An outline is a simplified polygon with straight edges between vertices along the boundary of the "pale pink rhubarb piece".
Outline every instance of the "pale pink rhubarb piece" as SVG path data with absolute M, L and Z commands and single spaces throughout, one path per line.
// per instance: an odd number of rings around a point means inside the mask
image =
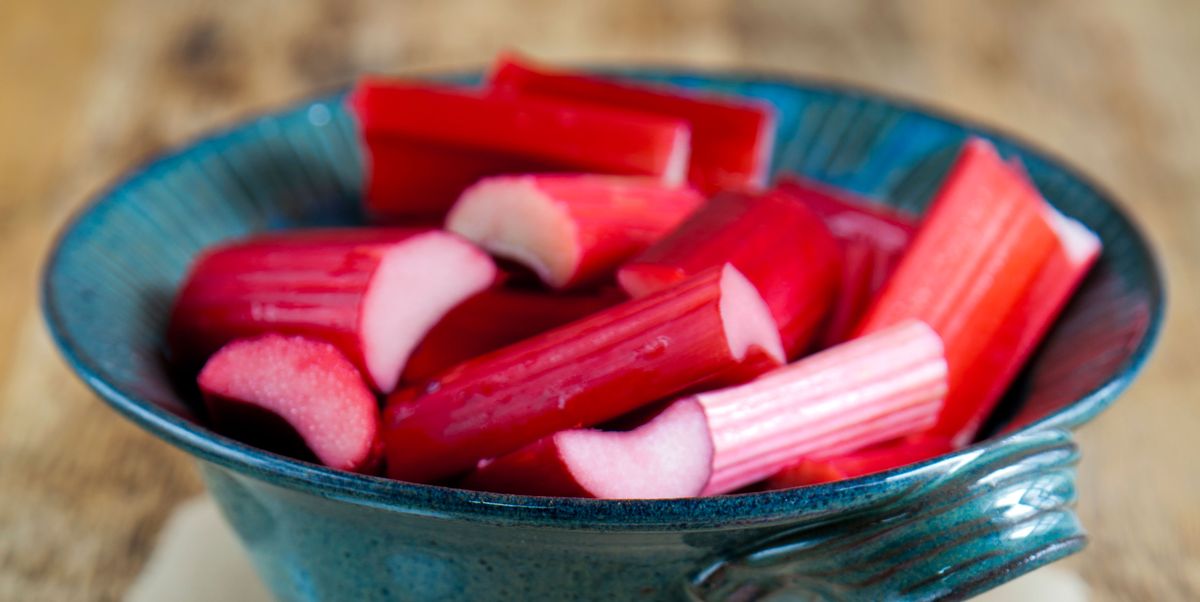
M 648 247 L 674 228 L 705 200 L 694 189 L 666 185 L 652 178 L 574 175 L 517 175 L 486 178 L 466 190 L 447 216 L 446 228 L 473 241 L 495 255 L 516 261 L 530 268 L 551 288 L 561 289 L 592 282 L 611 274 L 619 264 Z
M 375 445 L 379 427 L 379 413 L 375 398 L 352 363 L 331 344 L 300 337 L 270 334 L 258 338 L 237 340 L 225 346 L 208 361 L 198 377 L 211 420 L 219 432 L 272 451 L 303 457 L 309 453 L 325 466 L 348 471 L 371 472 L 378 462 Z
M 694 403 L 676 403 L 641 426 L 624 432 L 583 429 L 562 431 L 494 460 L 485 462 L 461 484 L 466 487 L 479 490 L 530 495 L 630 499 L 678 498 L 698 495 L 709 478 L 711 463 L 711 445 L 703 411 Z

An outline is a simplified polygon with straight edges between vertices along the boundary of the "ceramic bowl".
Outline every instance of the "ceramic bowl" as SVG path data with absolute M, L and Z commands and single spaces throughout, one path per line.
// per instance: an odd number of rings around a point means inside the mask
M 1105 193 L 1069 166 L 1009 137 L 911 104 L 852 89 L 769 77 L 626 70 L 615 75 L 765 99 L 778 109 L 780 120 L 773 161 L 777 172 L 795 172 L 913 212 L 922 210 L 968 133 L 990 137 L 1004 154 L 1019 156 L 1044 194 L 1057 208 L 1087 224 L 1103 238 L 1104 256 L 993 419 L 989 437 L 968 449 L 919 465 L 830 485 L 701 499 L 611 501 L 500 495 L 413 484 L 339 472 L 262 451 L 223 437 L 194 421 L 161 364 L 160 348 L 171 297 L 191 259 L 207 245 L 260 230 L 361 222 L 357 203 L 364 174 L 352 122 L 337 93 L 242 123 L 151 162 L 91 202 L 64 228 L 45 269 L 43 304 L 48 325 L 69 364 L 100 397 L 141 427 L 196 457 L 206 482 L 272 591 L 282 600 L 556 600 L 949 599 L 966 597 L 1082 549 L 1087 539 L 1073 511 L 1077 450 L 1070 432 L 1102 410 L 1129 384 L 1152 348 L 1163 314 L 1164 284 L 1144 237 Z

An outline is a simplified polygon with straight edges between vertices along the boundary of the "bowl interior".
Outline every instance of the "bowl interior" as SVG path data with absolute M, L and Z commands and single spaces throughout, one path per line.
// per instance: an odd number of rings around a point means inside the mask
M 207 245 L 260 230 L 362 222 L 357 200 L 363 185 L 362 157 L 355 142 L 354 124 L 339 94 L 249 121 L 187 147 L 139 170 L 86 206 L 62 234 L 45 272 L 44 308 L 51 330 L 73 368 L 112 405 L 158 435 L 204 459 L 256 475 L 350 497 L 438 504 L 493 503 L 515 507 L 542 507 L 544 499 L 462 492 L 339 473 L 256 450 L 216 435 L 194 420 L 163 367 L 159 348 L 172 296 L 191 259 Z M 973 133 L 991 138 L 1003 154 L 1020 156 L 1043 194 L 1062 211 L 1098 232 L 1105 246 L 1104 255 L 1035 358 L 993 418 L 990 433 L 1001 433 L 1034 425 L 1076 425 L 1098 412 L 1128 383 L 1148 353 L 1162 316 L 1163 292 L 1158 270 L 1143 237 L 1103 193 L 1068 167 L 1008 137 L 896 101 L 849 89 L 752 77 L 625 70 L 622 75 L 721 93 L 755 96 L 771 102 L 779 112 L 779 130 L 774 152 L 775 171 L 801 174 L 907 210 L 922 211 L 966 136 Z M 628 509 L 616 502 L 580 501 L 570 503 Z

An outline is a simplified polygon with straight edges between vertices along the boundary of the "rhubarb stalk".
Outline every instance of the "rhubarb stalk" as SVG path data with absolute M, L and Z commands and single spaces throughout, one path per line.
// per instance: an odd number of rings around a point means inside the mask
M 838 280 L 840 261 L 838 245 L 819 217 L 802 204 L 784 194 L 771 192 L 760 195 L 723 193 L 709 201 L 671 233 L 618 270 L 618 282 L 633 298 L 653 292 L 698 272 L 726 262 L 732 263 L 753 283 L 769 306 L 778 324 L 788 357 L 795 357 L 807 349 L 832 303 Z
M 600 424 L 651 402 L 675 394 L 753 363 L 763 371 L 784 361 L 776 327 L 765 304 L 750 283 L 733 266 L 720 266 L 652 295 L 626 303 L 464 363 L 435 378 L 424 389 L 400 391 L 389 399 L 384 421 L 388 473 L 393 478 L 421 482 L 450 477 L 473 468 L 480 459 L 498 457 L 560 430 Z
M 818 455 L 788 466 L 768 480 L 768 488 L 780 489 L 833 482 L 881 472 L 924 461 L 952 451 L 955 446 L 946 438 L 920 435 L 887 442 L 857 451 L 834 456 Z
M 617 266 L 664 236 L 700 206 L 704 199 L 691 188 L 666 186 L 651 178 L 588 175 L 518 175 L 487 178 L 467 189 L 447 216 L 446 227 L 483 247 L 494 255 L 517 261 L 534 271 L 549 287 L 561 289 L 592 283 L 613 273 Z

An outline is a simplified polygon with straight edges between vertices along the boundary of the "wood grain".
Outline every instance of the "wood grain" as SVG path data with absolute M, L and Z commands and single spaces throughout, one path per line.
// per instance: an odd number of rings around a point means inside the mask
M 715 67 L 740 66 L 847 81 L 925 101 L 1012 131 L 1080 164 L 1123 199 L 1161 251 L 1174 299 L 1161 346 L 1141 379 L 1112 409 L 1083 431 L 1079 511 L 1093 538 L 1087 551 L 1067 562 L 1085 576 L 1096 600 L 1200 600 L 1200 476 L 1195 467 L 1200 427 L 1200 368 L 1193 342 L 1200 339 L 1200 318 L 1194 308 L 1200 274 L 1200 82 L 1194 62 L 1200 55 L 1200 4 L 1186 0 L 1126 0 L 977 2 L 922 0 L 916 2 L 736 0 L 474 2 L 463 0 L 289 2 L 281 0 L 215 4 L 198 0 L 8 0 L 0 5 L 0 351 L 0 600 L 118 600 L 143 561 L 169 508 L 201 488 L 188 460 L 110 412 L 69 375 L 45 336 L 34 302 L 37 267 L 56 226 L 92 192 L 136 161 L 208 128 L 371 71 L 404 72 L 482 65 L 501 48 L 518 48 L 546 60 L 660 63 Z

